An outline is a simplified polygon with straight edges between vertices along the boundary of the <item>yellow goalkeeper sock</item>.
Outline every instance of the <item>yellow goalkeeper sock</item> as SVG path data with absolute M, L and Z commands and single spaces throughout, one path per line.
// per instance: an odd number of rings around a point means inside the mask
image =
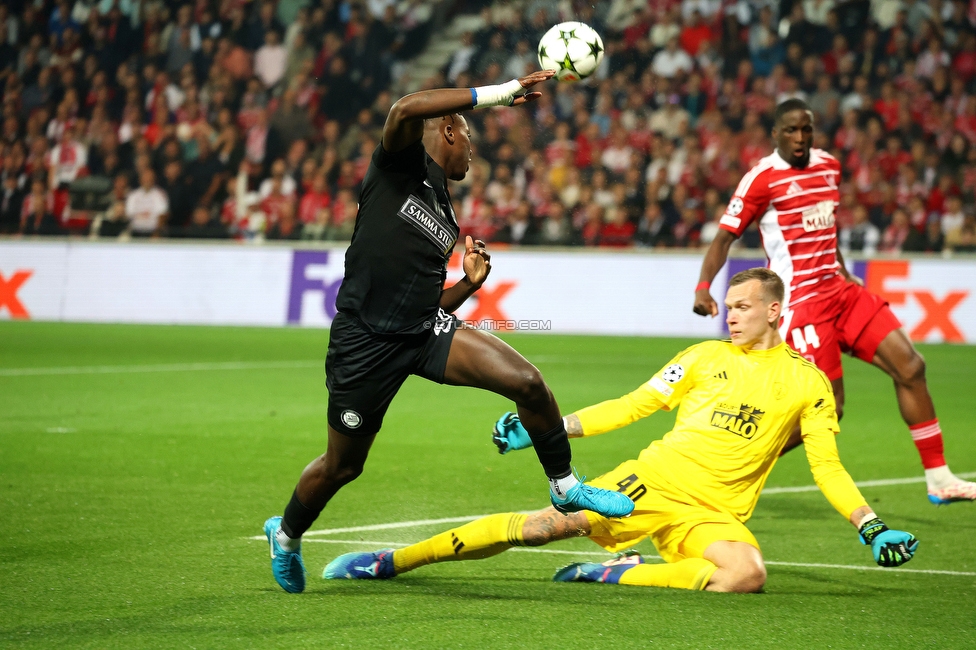
M 675 563 L 657 564 L 639 564 L 627 570 L 620 575 L 619 584 L 678 588 L 694 590 L 704 590 L 709 580 L 718 567 L 705 559 L 695 558 L 688 558 Z
M 395 573 L 400 574 L 431 563 L 455 560 L 483 559 L 500 553 L 513 546 L 522 546 L 524 542 L 522 529 L 527 516 L 513 513 L 505 513 L 487 516 L 394 552 L 393 558 Z

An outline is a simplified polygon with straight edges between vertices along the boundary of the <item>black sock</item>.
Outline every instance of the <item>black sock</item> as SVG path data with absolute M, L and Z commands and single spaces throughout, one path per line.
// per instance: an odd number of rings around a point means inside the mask
M 294 491 L 288 504 L 285 509 L 281 523 L 281 527 L 287 536 L 293 539 L 301 537 L 308 529 L 319 515 L 322 510 L 314 510 L 307 507 L 298 499 L 297 490 Z
M 530 433 L 534 448 L 547 476 L 556 479 L 566 477 L 572 473 L 571 463 L 572 457 L 571 447 L 563 424 L 561 419 L 559 425 L 546 433 L 534 435 Z

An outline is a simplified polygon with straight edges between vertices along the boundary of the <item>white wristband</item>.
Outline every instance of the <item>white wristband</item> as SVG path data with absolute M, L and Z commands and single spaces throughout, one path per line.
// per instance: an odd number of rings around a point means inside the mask
M 496 85 L 470 88 L 472 99 L 473 108 L 482 108 L 496 106 L 512 106 L 516 95 L 524 89 L 518 79 L 513 80 L 502 84 Z
M 864 524 L 873 519 L 877 518 L 877 515 L 872 511 L 862 517 L 857 527 L 859 531 L 863 528 Z

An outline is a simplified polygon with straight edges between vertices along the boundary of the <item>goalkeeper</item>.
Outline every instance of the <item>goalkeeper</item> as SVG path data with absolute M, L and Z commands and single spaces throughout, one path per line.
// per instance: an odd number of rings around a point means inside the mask
M 757 267 L 733 276 L 726 300 L 731 341 L 710 341 L 687 348 L 637 390 L 623 397 L 591 406 L 564 418 L 570 437 L 592 436 L 618 429 L 658 410 L 680 407 L 674 428 L 639 455 L 591 482 L 594 486 L 619 490 L 637 504 L 631 517 L 610 519 L 591 512 L 563 514 L 551 508 L 529 515 L 510 513 L 487 516 L 403 549 L 344 554 L 326 566 L 324 578 L 385 579 L 433 562 L 487 558 L 514 546 L 540 546 L 556 540 L 586 536 L 612 553 L 624 550 L 649 536 L 666 564 L 645 564 L 639 555 L 624 555 L 604 563 L 576 563 L 557 571 L 553 580 L 613 583 L 730 592 L 754 592 L 762 589 L 767 575 L 758 542 L 746 526 L 764 484 L 793 428 L 799 423 L 808 460 L 816 483 L 829 501 L 857 530 L 879 565 L 892 568 L 910 560 L 919 545 L 913 534 L 889 529 L 869 507 L 840 462 L 834 438 L 838 425 L 830 383 L 822 372 L 785 344 L 777 331 L 784 292 L 782 280 L 769 269 Z M 532 445 L 514 414 L 506 414 L 496 426 L 495 441 L 502 453 Z

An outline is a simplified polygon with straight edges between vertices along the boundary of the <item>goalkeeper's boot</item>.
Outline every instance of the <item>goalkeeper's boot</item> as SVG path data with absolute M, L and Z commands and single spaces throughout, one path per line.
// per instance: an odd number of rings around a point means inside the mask
M 928 498 L 930 502 L 936 505 L 946 505 L 953 502 L 960 501 L 972 501 L 976 500 L 976 483 L 972 482 L 959 480 L 959 481 L 951 484 L 944 488 L 928 491 Z
M 595 487 L 580 482 L 567 491 L 564 497 L 559 497 L 550 488 L 550 500 L 554 508 L 563 514 L 585 510 L 589 510 L 608 518 L 616 518 L 628 516 L 633 512 L 635 505 L 631 499 L 622 493 Z
M 601 563 L 575 563 L 559 569 L 553 577 L 553 581 L 560 582 L 587 582 L 618 583 L 621 575 L 635 565 L 643 563 L 643 558 L 637 552 L 628 552 L 619 555 L 612 559 Z
M 372 552 L 347 553 L 336 558 L 326 566 L 323 572 L 323 579 L 363 579 L 367 580 L 388 579 L 395 577 L 393 558 L 394 549 L 384 549 Z
M 277 541 L 277 534 L 280 529 L 281 516 L 276 516 L 268 519 L 264 525 L 264 531 L 269 543 L 272 569 L 275 580 L 288 593 L 299 593 L 305 590 L 305 568 L 302 560 L 300 548 L 294 551 L 289 551 L 283 548 Z

